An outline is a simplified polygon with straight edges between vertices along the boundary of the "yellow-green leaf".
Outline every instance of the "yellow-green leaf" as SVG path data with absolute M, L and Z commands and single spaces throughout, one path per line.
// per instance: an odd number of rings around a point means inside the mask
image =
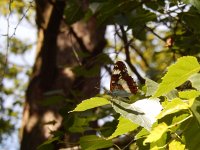
M 165 132 L 167 132 L 168 128 L 167 124 L 165 124 L 164 122 L 160 124 L 154 128 L 153 129 L 151 132 L 144 141 L 144 144 L 148 143 L 155 142 L 160 139 Z
M 146 78 L 145 84 L 147 89 L 146 92 L 146 96 L 148 96 L 153 95 L 158 87 L 158 83 L 157 83 L 154 81 L 150 79 Z
M 179 96 L 180 98 L 189 99 L 198 97 L 200 95 L 200 91 L 192 90 L 186 90 L 188 91 L 183 91 L 179 92 Z
M 199 81 L 200 77 L 200 74 L 198 73 L 197 73 L 193 75 L 188 79 L 191 81 L 192 87 L 197 88 L 195 89 L 200 90 L 200 79 Z
M 101 97 L 94 97 L 83 101 L 78 105 L 77 106 L 74 110 L 70 111 L 72 112 L 77 111 L 83 111 L 97 107 L 109 104 L 111 103 L 105 98 Z
M 176 140 L 173 140 L 169 145 L 169 150 L 185 150 L 185 145 L 184 145 L 180 142 Z
M 192 75 L 200 71 L 200 65 L 195 57 L 190 56 L 186 56 L 178 59 L 176 63 L 172 65 L 168 68 L 168 72 L 166 74 L 162 79 L 162 81 L 159 86 L 154 95 L 152 96 L 154 97 L 158 97 L 162 95 L 166 94 L 172 90 L 176 87 L 182 84 Z
M 190 100 L 189 101 L 189 106 L 191 107 L 193 104 L 195 100 L 195 97 L 196 99 L 199 95 L 200 97 L 200 91 L 192 90 L 186 90 L 188 91 L 183 91 L 179 92 L 179 97 L 182 98 Z
M 176 98 L 174 99 L 165 106 L 165 107 L 157 117 L 157 119 L 159 119 L 165 116 L 179 111 L 184 109 L 188 109 L 189 107 L 189 105 L 181 100 L 182 99 Z
M 122 117 L 120 117 L 119 120 L 119 122 L 116 130 L 115 131 L 108 139 L 111 139 L 120 135 L 125 134 L 136 129 L 137 129 L 137 128 L 139 125 L 133 123 L 133 122 L 126 118 Z

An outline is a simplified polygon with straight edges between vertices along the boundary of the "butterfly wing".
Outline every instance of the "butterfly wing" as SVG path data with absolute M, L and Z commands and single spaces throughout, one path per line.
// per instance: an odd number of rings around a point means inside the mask
M 114 66 L 113 72 L 111 78 L 110 86 L 110 90 L 113 94 L 114 93 L 118 94 L 118 96 L 122 96 L 124 95 L 122 94 L 126 95 L 126 96 L 123 97 L 127 97 L 127 95 L 127 93 L 129 97 L 132 94 L 136 94 L 138 89 L 136 84 L 132 77 L 130 76 L 129 76 L 126 66 L 122 61 L 118 61 Z

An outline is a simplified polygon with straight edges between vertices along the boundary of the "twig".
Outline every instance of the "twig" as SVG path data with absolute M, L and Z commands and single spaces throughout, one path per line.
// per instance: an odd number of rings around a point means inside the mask
M 141 58 L 146 66 L 149 67 L 149 65 L 147 61 L 144 57 L 142 53 L 141 54 L 141 50 L 140 52 L 133 44 L 130 44 L 130 47 L 136 51 L 136 52 Z M 132 40 L 131 39 L 131 41 L 132 41 Z
M 9 5 L 8 7 L 9 11 L 6 21 L 7 19 L 7 31 L 6 35 L 3 36 L 7 36 L 7 40 L 6 41 L 7 43 L 5 55 L 5 60 L 3 64 L 3 68 L 2 75 L 0 79 L 0 84 L 1 86 L 2 82 L 7 70 L 8 57 L 10 44 L 10 38 L 11 40 L 14 36 L 18 27 L 22 21 L 26 16 L 27 12 L 29 11 L 32 6 L 33 1 L 31 1 L 29 6 L 23 14 L 19 21 L 15 27 L 13 32 L 11 36 L 10 35 L 10 18 L 12 13 L 12 9 L 11 6 L 13 2 L 13 0 L 11 0 L 9 1 Z
M 10 29 L 9 31 L 10 27 L 10 23 L 9 20 L 12 12 L 11 9 L 11 5 L 13 1 L 11 0 L 9 2 L 9 7 L 8 5 L 9 9 L 9 13 L 6 20 L 7 20 L 7 36 L 6 34 L 7 38 L 7 43 L 5 56 L 5 60 L 3 64 L 3 67 L 2 76 L 0 80 L 0 84 L 1 86 L 4 77 L 6 73 L 7 65 L 8 58 L 9 48 L 10 43 L 9 42 L 9 35 Z
M 127 38 L 126 33 L 123 27 L 124 26 L 120 26 L 120 29 L 122 33 L 122 38 L 124 45 L 125 53 L 126 57 L 126 61 L 132 71 L 134 72 L 141 84 L 144 84 L 145 82 L 144 78 L 140 75 L 136 68 L 132 65 L 130 58 L 129 46 L 128 42 L 129 43 Z
M 154 30 L 149 27 L 145 26 L 146 29 L 152 33 L 161 40 L 165 42 L 165 39 L 161 37 L 156 33 L 155 34 Z

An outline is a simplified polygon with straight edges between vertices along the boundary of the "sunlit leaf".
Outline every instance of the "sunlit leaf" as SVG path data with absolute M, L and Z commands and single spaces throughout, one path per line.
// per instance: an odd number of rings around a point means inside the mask
M 120 135 L 122 135 L 134 130 L 137 129 L 138 125 L 133 123 L 133 122 L 126 118 L 122 117 L 120 117 L 119 120 L 119 122 L 116 130 L 115 131 L 108 139 L 111 139 Z
M 142 130 L 135 136 L 136 140 L 140 139 L 141 138 L 147 137 L 148 134 L 149 136 L 149 131 L 144 128 L 142 128 Z
M 173 90 L 166 94 L 165 95 L 169 101 L 170 100 L 171 100 L 177 97 L 178 97 L 178 91 L 175 89 L 173 89 Z
M 77 106 L 74 110 L 70 111 L 72 112 L 77 111 L 83 111 L 97 107 L 109 104 L 111 103 L 105 98 L 99 97 L 94 97 L 83 101 L 78 105 Z
M 192 87 L 193 87 L 200 91 L 200 79 L 199 81 L 200 77 L 200 74 L 198 73 L 197 73 L 193 75 L 188 79 L 191 81 Z
M 173 116 L 172 123 L 171 124 L 176 126 L 172 126 L 175 128 L 171 128 L 171 130 L 175 130 L 180 127 L 177 125 L 181 125 L 181 124 L 184 120 L 185 122 L 187 117 L 187 120 L 191 117 L 193 116 L 187 113 L 182 113 L 181 115 Z
M 147 88 L 146 95 L 146 96 L 150 96 L 153 95 L 158 87 L 159 84 L 154 81 L 150 79 L 146 78 L 146 80 L 145 84 Z
M 159 86 L 157 90 L 153 96 L 156 97 L 158 97 L 169 92 L 175 88 L 176 87 L 184 83 L 189 77 L 195 73 L 196 73 L 200 70 L 200 66 L 196 58 L 191 56 L 186 56 L 178 59 L 177 62 L 169 67 L 168 70 L 167 74 L 162 78 L 162 81 Z
M 179 150 L 185 150 L 185 145 L 183 144 L 179 141 L 175 140 L 172 140 L 174 141 L 170 142 L 169 146 L 169 150 L 176 150 L 174 149 Z
M 137 124 L 147 129 L 148 130 L 150 130 L 152 125 L 156 120 L 156 116 L 159 114 L 162 109 L 162 107 L 159 101 L 159 99 L 145 99 L 139 100 L 134 103 L 130 104 L 127 103 L 122 101 L 115 98 L 116 99 L 112 99 L 112 105 L 116 112 L 120 113 L 123 117 L 130 119 L 132 122 Z
M 168 128 L 168 127 L 164 122 L 160 124 L 154 128 L 153 129 L 144 141 L 144 144 L 148 143 L 155 142 L 160 139 L 165 132 L 167 132 Z
M 190 106 L 181 100 L 182 99 L 177 98 L 168 103 L 162 111 L 157 117 L 159 119 L 165 116 L 179 111 L 184 109 L 188 109 L 189 107 Z
M 188 99 L 189 101 L 189 106 L 191 107 L 193 104 L 195 100 L 195 97 L 196 99 L 199 95 L 200 97 L 200 91 L 192 90 L 186 90 L 188 91 L 183 91 L 179 92 L 180 99 L 181 98 Z
M 198 97 L 200 95 L 200 91 L 192 90 L 186 90 L 188 91 L 183 91 L 179 92 L 180 99 L 181 98 L 189 99 Z
M 153 150 L 159 150 L 163 148 L 164 146 L 165 148 L 167 137 L 167 133 L 166 132 L 163 134 L 162 135 L 157 141 L 153 142 L 150 143 L 150 149 Z

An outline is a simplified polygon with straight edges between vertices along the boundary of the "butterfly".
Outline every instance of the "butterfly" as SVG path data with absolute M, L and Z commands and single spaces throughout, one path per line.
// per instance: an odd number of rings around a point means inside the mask
M 136 82 L 133 79 L 128 73 L 126 65 L 121 61 L 117 61 L 114 66 L 113 72 L 111 77 L 110 86 L 110 90 L 113 96 L 129 97 L 130 95 L 135 94 L 137 93 L 138 89 Z

